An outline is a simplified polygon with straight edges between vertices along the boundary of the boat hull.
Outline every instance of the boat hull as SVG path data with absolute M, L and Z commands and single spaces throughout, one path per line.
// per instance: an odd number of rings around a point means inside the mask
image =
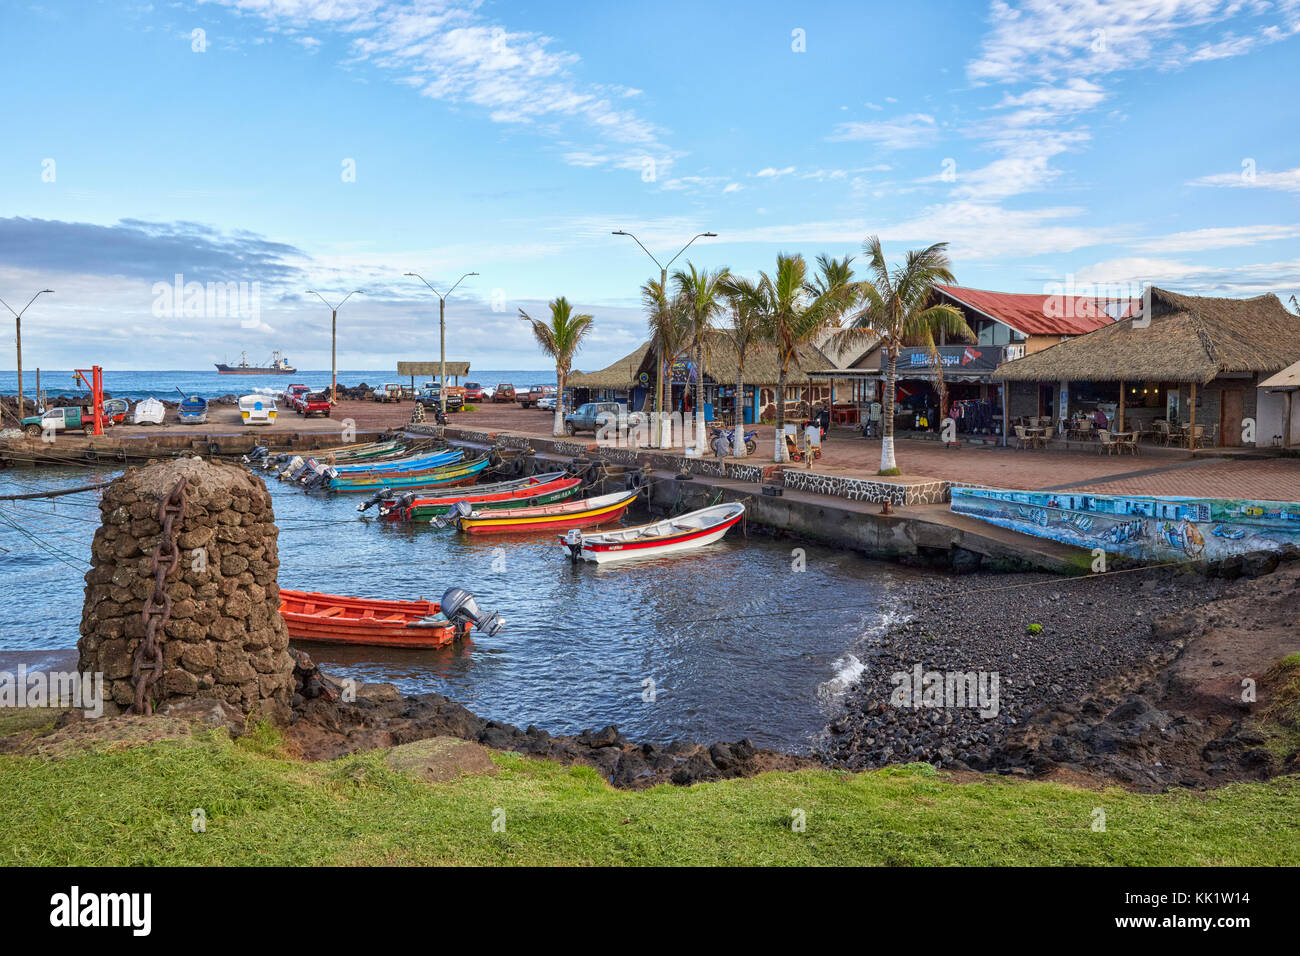
M 619 542 L 607 544 L 584 544 L 580 554 L 582 560 L 599 564 L 672 555 L 694 550 L 713 544 L 722 539 L 742 518 L 741 514 L 713 528 L 700 529 L 652 542 Z M 569 551 L 561 535 L 561 544 L 567 555 Z
M 453 494 L 434 499 L 420 499 L 400 514 L 390 515 L 411 520 L 429 519 L 444 514 L 449 508 L 461 501 L 466 501 L 476 510 L 497 510 L 535 507 L 568 501 L 581 491 L 581 479 L 568 479 L 510 493 L 503 493 L 481 496 L 475 495 L 472 490 L 460 495 Z
M 574 509 L 566 510 L 573 502 L 554 508 L 552 513 L 533 514 L 523 513 L 535 510 L 546 512 L 547 508 L 523 509 L 458 519 L 457 526 L 462 532 L 473 534 L 523 534 L 602 525 L 620 520 L 636 497 L 634 492 L 616 500 L 583 510 Z
M 449 622 L 441 625 L 414 626 L 416 622 L 440 612 L 439 604 L 429 601 L 386 601 L 362 599 L 319 593 L 281 589 L 281 612 L 293 640 L 310 642 L 421 649 L 432 649 L 448 645 L 457 639 L 456 627 Z
M 332 479 L 328 487 L 330 491 L 342 493 L 357 493 L 381 491 L 386 488 L 412 490 L 427 488 L 458 486 L 474 482 L 489 465 L 487 457 L 464 465 L 459 465 L 426 475 L 405 477 L 385 476 L 358 481 L 344 478 Z

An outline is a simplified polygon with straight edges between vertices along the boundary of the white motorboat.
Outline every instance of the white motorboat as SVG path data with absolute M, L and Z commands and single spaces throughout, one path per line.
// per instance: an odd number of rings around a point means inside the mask
M 162 402 L 151 397 L 138 402 L 135 406 L 132 415 L 132 424 L 137 425 L 152 424 L 159 425 L 163 424 L 166 412 L 166 407 Z
M 703 547 L 719 540 L 744 517 L 745 507 L 738 502 L 712 506 L 679 516 L 643 525 L 587 534 L 578 529 L 569 530 L 559 541 L 575 561 L 579 559 L 598 563 L 675 554 Z
M 238 404 L 241 420 L 244 425 L 272 425 L 276 421 L 277 411 L 274 399 L 268 396 L 255 394 L 241 396 Z

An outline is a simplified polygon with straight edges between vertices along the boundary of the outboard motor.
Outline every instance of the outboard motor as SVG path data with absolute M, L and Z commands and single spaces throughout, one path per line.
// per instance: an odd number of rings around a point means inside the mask
M 357 505 L 357 512 L 364 512 L 373 506 L 381 503 L 392 495 L 392 489 L 388 487 L 384 487 L 363 502 Z M 380 507 L 380 515 L 386 513 L 386 509 Z
M 249 465 L 258 462 L 267 457 L 269 453 L 269 449 L 267 446 L 257 445 L 247 454 L 241 457 L 242 464 Z
M 394 500 L 392 506 L 381 506 L 379 509 L 380 516 L 387 516 L 395 513 L 402 514 L 411 507 L 417 496 L 416 492 L 408 491 L 403 494 Z M 384 489 L 385 492 L 391 493 L 391 489 Z
M 324 467 L 313 458 L 307 458 L 303 467 L 294 476 L 295 480 L 305 484 L 307 479 L 311 477 L 314 473 L 318 474 Z
M 457 625 L 458 633 L 467 623 L 490 637 L 495 636 L 505 625 L 504 619 L 496 612 L 488 613 L 480 609 L 474 596 L 464 588 L 452 587 L 444 593 L 440 602 L 441 612 Z
M 473 507 L 468 501 L 462 500 L 456 502 L 443 513 L 432 518 L 429 523 L 438 528 L 448 527 L 463 518 L 468 518 L 473 512 Z
M 309 472 L 303 477 L 302 482 L 307 490 L 313 490 L 324 487 L 328 487 L 331 479 L 337 477 L 338 471 L 332 467 L 318 466 L 313 471 Z
M 580 561 L 583 543 L 583 536 L 581 530 L 577 529 L 570 529 L 565 535 L 563 541 L 563 546 L 568 550 L 573 563 Z
M 278 474 L 279 480 L 289 480 L 293 473 L 303 466 L 304 462 L 301 456 L 294 455 L 287 462 L 285 466 Z

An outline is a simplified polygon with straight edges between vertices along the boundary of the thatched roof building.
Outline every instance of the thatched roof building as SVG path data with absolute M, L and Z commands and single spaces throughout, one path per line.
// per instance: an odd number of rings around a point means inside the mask
M 1153 381 L 1205 384 L 1226 373 L 1273 373 L 1300 359 L 1300 318 L 1289 312 L 1273 294 L 1244 299 L 1190 296 L 1151 287 L 1149 316 L 1145 311 L 1000 366 L 993 378 L 1013 382 L 1088 382 Z
M 644 343 L 636 349 L 603 369 L 591 372 L 570 372 L 565 385 L 577 388 L 600 389 L 628 389 L 634 384 L 640 366 L 649 349 L 649 343 Z

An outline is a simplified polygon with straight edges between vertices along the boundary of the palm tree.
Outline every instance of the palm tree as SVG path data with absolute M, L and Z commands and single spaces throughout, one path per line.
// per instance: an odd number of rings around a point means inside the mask
M 703 408 L 703 387 L 704 365 L 708 334 L 712 327 L 712 318 L 724 308 L 724 283 L 730 272 L 724 267 L 715 271 L 697 270 L 693 263 L 688 262 L 686 271 L 678 270 L 674 272 L 673 279 L 678 295 L 685 304 L 684 319 L 690 331 L 695 370 L 696 390 L 694 406 L 697 453 L 701 453 L 705 443 Z
M 731 310 L 732 322 L 730 328 L 723 330 L 737 354 L 736 415 L 734 430 L 733 455 L 738 458 L 746 457 L 747 451 L 744 440 L 743 408 L 745 361 L 749 348 L 759 340 L 763 332 L 764 301 L 760 284 L 741 277 L 731 276 L 725 282 L 724 293 Z
M 814 339 L 817 333 L 834 324 L 853 302 L 857 294 L 857 286 L 853 283 L 832 285 L 821 291 L 807 281 L 807 265 L 802 255 L 783 254 L 778 254 L 776 268 L 773 274 L 761 273 L 760 284 L 764 334 L 777 348 L 779 364 L 777 395 L 777 416 L 774 461 L 783 462 L 788 459 L 784 439 L 785 413 L 785 386 L 791 362 L 797 360 L 797 349 Z
M 574 357 L 593 324 L 593 318 L 590 314 L 575 313 L 565 297 L 561 296 L 548 303 L 551 314 L 549 322 L 533 319 L 523 309 L 519 310 L 521 319 L 530 323 L 536 340 L 544 352 L 555 359 L 558 390 L 553 430 L 553 437 L 564 437 L 564 403 L 563 398 L 567 377 L 571 370 Z
M 856 315 L 848 332 L 870 333 L 879 336 L 886 363 L 882 449 L 880 475 L 899 474 L 894 452 L 893 413 L 898 357 L 904 346 L 927 348 L 933 355 L 937 352 L 936 335 L 943 334 L 972 342 L 976 338 L 959 309 L 949 305 L 935 303 L 934 285 L 955 282 L 945 242 L 936 243 L 924 249 L 908 251 L 903 264 L 891 270 L 885 261 L 879 237 L 871 236 L 863 244 L 868 255 L 870 279 L 858 284 L 864 308 Z
M 651 349 L 656 361 L 655 412 L 652 434 L 653 446 L 657 448 L 663 445 L 664 380 L 669 370 L 688 345 L 688 333 L 683 320 L 684 304 L 680 297 L 668 298 L 664 284 L 661 280 L 649 279 L 641 287 L 642 300 L 647 310 Z
M 852 265 L 854 256 L 846 256 L 842 259 L 838 259 L 822 254 L 817 257 L 818 274 L 813 280 L 810 286 L 814 295 L 821 295 L 838 288 L 852 284 L 853 280 Z

